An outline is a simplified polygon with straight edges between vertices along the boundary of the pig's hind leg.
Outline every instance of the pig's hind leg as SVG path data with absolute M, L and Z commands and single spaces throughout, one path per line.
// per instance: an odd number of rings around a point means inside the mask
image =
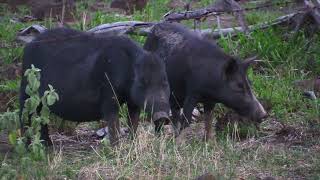
M 106 101 L 103 102 L 102 109 L 103 118 L 106 122 L 107 120 L 107 124 L 109 131 L 109 136 L 110 144 L 113 146 L 117 145 L 119 143 L 120 133 L 120 123 L 118 118 L 119 106 L 114 97 L 111 101 L 104 100 Z
M 204 115 L 205 127 L 205 131 L 204 140 L 207 141 L 213 138 L 212 128 L 213 116 L 213 110 L 215 106 L 215 103 L 204 103 Z
M 181 108 L 176 104 L 178 103 L 170 103 L 171 105 L 171 114 L 172 114 L 170 118 L 171 122 L 172 125 L 174 130 L 175 136 L 176 138 L 179 135 L 181 127 L 181 116 L 180 112 Z
M 190 126 L 192 119 L 192 113 L 197 104 L 198 100 L 196 97 L 191 96 L 187 96 L 187 97 L 184 102 L 183 109 L 183 111 L 181 119 L 181 130 L 186 128 Z
M 138 129 L 139 119 L 140 111 L 139 107 L 131 105 L 128 105 L 129 116 L 128 119 L 128 123 L 130 134 L 130 138 L 133 139 L 136 137 L 137 127 Z

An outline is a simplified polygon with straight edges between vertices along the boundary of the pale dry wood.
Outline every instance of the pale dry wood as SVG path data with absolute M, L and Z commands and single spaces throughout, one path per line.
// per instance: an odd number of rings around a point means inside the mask
M 125 34 L 130 32 L 134 30 L 134 29 L 141 28 L 149 27 L 155 24 L 155 23 L 150 22 L 132 21 L 125 21 L 123 22 L 119 22 L 104 24 L 100 25 L 89 30 L 88 31 L 88 32 L 97 33 L 107 33 L 114 32 L 118 34 Z
M 236 18 L 243 30 L 243 32 L 247 32 L 248 31 L 248 27 L 247 23 L 245 19 L 245 10 L 241 7 L 239 3 L 233 0 L 219 0 L 214 3 L 213 7 L 215 7 L 221 11 L 227 12 L 231 12 L 234 13 Z
M 129 21 L 120 22 L 104 24 L 100 25 L 89 30 L 87 32 L 99 34 L 105 34 L 103 33 L 115 35 L 132 34 L 146 36 L 151 33 L 152 26 L 157 23 L 151 22 Z M 234 35 L 240 32 L 244 32 L 242 27 L 231 27 L 233 28 L 228 28 L 212 30 L 212 29 L 197 30 L 196 32 L 200 33 L 202 36 L 216 39 L 226 35 Z M 250 32 L 259 29 L 263 29 L 267 28 L 271 26 L 279 25 L 288 21 L 300 13 L 292 13 L 278 18 L 273 21 L 261 23 L 262 24 L 248 26 L 248 32 Z M 46 28 L 42 26 L 37 25 L 33 25 L 25 29 L 20 32 L 17 38 L 19 40 L 26 43 L 30 42 L 33 38 L 35 34 L 42 33 Z
M 201 30 L 201 35 L 206 37 L 215 38 L 213 39 L 219 38 L 222 36 L 231 35 L 231 36 L 235 35 L 239 32 L 244 32 L 242 27 L 231 27 L 233 28 L 215 29 L 217 30 L 207 29 Z M 251 32 L 258 29 L 265 29 L 269 27 L 279 25 L 285 23 L 289 21 L 299 13 L 293 13 L 279 17 L 276 19 L 270 22 L 265 22 L 260 24 L 248 26 L 248 32 Z
M 127 22 L 120 22 L 100 25 L 88 31 L 88 32 L 101 33 L 113 33 L 113 31 L 120 31 L 116 34 L 135 34 L 144 36 L 148 35 L 151 31 L 152 26 L 156 24 L 156 23 L 141 22 L 133 21 L 129 21 Z M 239 32 L 244 32 L 243 28 L 241 27 L 231 27 L 233 28 L 228 28 L 212 30 L 212 29 L 197 30 L 198 34 L 199 33 L 203 36 L 207 36 L 215 38 L 219 38 L 221 35 L 225 35 L 229 34 L 233 35 Z M 276 19 L 270 22 L 266 22 L 256 25 L 254 25 L 248 26 L 248 32 L 253 31 L 258 29 L 262 29 L 269 28 L 267 27 L 278 25 L 287 22 L 296 15 L 299 13 L 293 13 L 279 17 Z
M 295 17 L 292 22 L 294 25 L 295 26 L 294 29 L 295 34 L 307 23 L 305 22 L 310 22 L 312 23 L 308 25 L 308 28 L 312 30 L 313 26 L 314 27 L 318 30 L 320 30 L 320 4 L 319 0 L 296 0 L 296 1 L 299 5 L 304 7 L 300 14 Z

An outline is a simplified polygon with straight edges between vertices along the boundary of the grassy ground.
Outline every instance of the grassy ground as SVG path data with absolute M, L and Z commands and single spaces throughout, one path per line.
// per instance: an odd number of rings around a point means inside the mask
M 177 138 L 173 138 L 170 130 L 167 126 L 165 135 L 160 137 L 154 136 L 152 125 L 146 122 L 140 124 L 138 138 L 132 141 L 125 138 L 119 147 L 111 149 L 108 140 L 98 141 L 91 137 L 93 130 L 100 126 L 96 124 L 63 124 L 64 132 L 76 129 L 65 135 L 57 131 L 57 127 L 53 127 L 51 134 L 55 144 L 53 149 L 48 150 L 46 160 L 36 161 L 28 154 L 23 155 L 16 152 L 8 151 L 6 130 L 0 133 L 0 159 L 1 163 L 0 174 L 1 179 L 105 179 L 113 178 L 118 179 L 193 179 L 205 173 L 210 173 L 217 179 L 263 179 L 267 177 L 273 177 L 277 179 L 320 179 L 320 102 L 307 99 L 301 96 L 301 92 L 293 85 L 293 81 L 310 78 L 320 74 L 320 36 L 319 32 L 310 37 L 302 31 L 295 35 L 288 33 L 288 28 L 271 28 L 261 31 L 256 31 L 247 36 L 240 34 L 236 37 L 229 37 L 221 38 L 218 42 L 228 53 L 244 58 L 255 54 L 263 61 L 248 72 L 257 96 L 268 104 L 270 117 L 262 123 L 259 130 L 253 129 L 254 133 L 246 134 L 251 129 L 236 124 L 224 129 L 221 134 L 217 132 L 216 139 L 204 144 L 202 140 L 204 129 L 202 123 L 198 123 L 187 129 Z M 167 1 L 151 1 L 143 12 L 137 12 L 130 16 L 100 11 L 91 11 L 90 7 L 94 5 L 94 1 L 78 1 L 76 19 L 70 26 L 79 29 L 88 29 L 100 24 L 125 20 L 158 21 L 169 9 L 165 5 Z M 8 110 L 12 117 L 16 117 L 14 111 L 18 108 L 17 101 L 17 93 L 19 85 L 19 73 L 16 73 L 21 63 L 22 45 L 0 49 L 0 108 L 2 112 Z M 49 27 L 55 27 L 55 22 L 51 20 L 38 22 L 16 23 L 9 20 L 15 17 L 20 17 L 29 13 L 27 8 L 20 8 L 18 13 L 9 12 L 7 7 L 0 6 L 0 45 L 14 44 L 17 31 L 33 23 L 39 23 Z M 281 15 L 283 11 L 273 10 L 248 12 L 247 19 L 250 24 L 262 22 Z M 220 105 L 216 110 L 216 119 L 223 119 L 226 109 Z M 84 13 L 92 19 L 84 24 L 82 18 Z M 143 44 L 145 38 L 139 37 L 132 37 Z M 197 5 L 202 6 L 211 2 L 204 0 Z M 56 118 L 52 118 L 52 122 L 57 122 Z M 0 119 L 1 123 L 6 120 Z

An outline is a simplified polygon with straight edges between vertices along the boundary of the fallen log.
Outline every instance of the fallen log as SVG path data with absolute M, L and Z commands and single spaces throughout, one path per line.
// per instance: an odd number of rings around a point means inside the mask
M 231 35 L 231 36 L 235 35 L 240 32 L 244 32 L 243 28 L 241 27 L 230 27 L 232 28 L 214 29 L 216 30 L 209 29 L 197 30 L 195 31 L 201 34 L 201 36 L 215 39 L 219 38 L 222 36 Z M 265 22 L 260 24 L 252 25 L 248 26 L 248 30 L 246 31 L 251 32 L 260 29 L 265 29 L 272 26 L 280 25 L 289 21 L 294 17 L 299 14 L 299 12 L 297 13 L 293 13 L 279 17 L 274 20 L 269 22 Z M 132 34 L 144 35 L 142 36 L 144 36 L 149 34 L 152 27 L 147 27 L 149 28 L 137 29 L 137 31 L 132 31 L 128 33 Z
M 89 32 L 99 34 L 105 34 L 103 33 L 115 35 L 131 34 L 143 36 L 147 36 L 151 31 L 152 26 L 156 24 L 155 22 L 151 22 L 129 21 L 121 22 L 103 24 L 98 26 L 91 29 L 86 32 Z M 228 28 L 212 30 L 212 29 L 197 30 L 197 32 L 201 34 L 201 36 L 207 37 L 215 39 L 219 38 L 226 35 L 235 35 L 239 32 L 244 32 L 242 27 L 231 27 L 233 28 Z M 248 32 L 250 32 L 259 29 L 264 29 L 272 26 L 279 25 L 283 23 L 287 22 L 292 18 L 296 16 L 300 12 L 294 13 L 282 16 L 274 20 L 269 22 L 265 22 L 260 24 L 248 26 Z M 23 30 L 19 34 L 17 38 L 18 39 L 26 43 L 30 42 L 33 38 L 33 36 L 44 31 L 46 28 L 42 26 L 41 27 L 37 25 L 33 25 Z M 36 29 L 39 32 L 35 32 Z M 27 38 L 23 37 L 26 36 Z
M 31 42 L 37 34 L 44 32 L 47 28 L 41 25 L 34 24 L 36 25 L 32 25 L 18 32 L 18 35 L 16 39 L 20 42 L 25 43 Z
M 216 30 L 209 29 L 205 29 L 200 31 L 201 35 L 205 37 L 216 39 L 221 37 L 222 36 L 231 35 L 231 36 L 235 35 L 240 32 L 244 32 L 243 28 L 241 27 L 231 27 L 233 28 L 215 29 Z M 260 29 L 265 29 L 272 26 L 280 25 L 289 21 L 299 13 L 293 13 L 279 17 L 276 19 L 270 22 L 265 22 L 260 24 L 248 26 L 248 30 L 246 31 L 251 32 Z
M 136 29 L 140 28 L 144 28 L 149 27 L 155 24 L 155 23 L 150 22 L 132 21 L 125 21 L 123 22 L 119 22 L 104 24 L 100 25 L 89 30 L 87 32 L 97 33 L 101 34 L 106 33 L 115 35 L 128 34 Z
M 149 22 L 131 21 L 125 21 L 123 22 L 119 22 L 104 24 L 100 25 L 88 30 L 87 32 L 98 34 L 118 35 L 129 34 L 134 34 L 143 36 L 147 36 L 150 31 L 150 27 L 156 23 Z M 43 26 L 35 24 L 23 29 L 19 32 L 17 36 L 17 40 L 24 43 L 28 43 L 32 41 L 36 35 L 41 33 L 48 29 L 47 28 Z
M 106 24 L 101 25 L 90 30 L 87 32 L 102 33 L 106 33 L 127 34 L 132 34 L 144 36 L 147 36 L 151 31 L 152 26 L 156 24 L 157 23 L 143 22 L 129 21 L 127 22 L 121 22 Z M 210 29 L 197 30 L 201 35 L 206 37 L 215 38 L 213 39 L 220 38 L 222 34 L 224 36 L 229 34 L 234 35 L 238 33 L 239 32 L 244 32 L 243 28 L 241 27 L 234 27 L 230 28 L 218 29 L 214 30 Z M 273 26 L 282 24 L 289 21 L 292 18 L 298 14 L 299 14 L 299 12 L 297 13 L 293 13 L 279 17 L 272 21 L 268 22 L 260 23 L 262 24 L 252 25 L 248 26 L 248 31 L 250 32 L 259 29 L 264 29 Z M 120 32 L 115 32 L 115 31 L 119 31 Z

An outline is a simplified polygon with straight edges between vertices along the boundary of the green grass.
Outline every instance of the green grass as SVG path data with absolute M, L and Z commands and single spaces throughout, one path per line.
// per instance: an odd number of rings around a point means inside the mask
M 283 37 L 283 30 L 279 29 L 269 29 L 264 31 L 255 31 L 248 37 L 241 35 L 236 39 L 228 38 L 220 39 L 219 43 L 224 48 L 226 52 L 243 57 L 248 57 L 254 55 L 256 55 L 263 61 L 259 63 L 257 73 L 249 72 L 249 78 L 253 79 L 253 85 L 258 96 L 264 99 L 270 100 L 272 105 L 272 113 L 282 121 L 296 121 L 291 118 L 291 114 L 298 112 L 303 112 L 307 111 L 311 113 L 313 117 L 319 116 L 318 104 L 306 99 L 302 98 L 300 90 L 293 86 L 293 82 L 298 79 L 310 78 L 315 76 L 320 73 L 319 69 L 320 65 L 320 54 L 318 50 L 319 46 L 319 34 L 315 34 L 312 39 L 307 39 L 302 31 L 297 36 Z M 311 68 L 309 62 L 310 59 L 314 59 L 313 65 Z M 298 117 L 297 121 L 302 121 Z M 308 73 L 304 72 L 308 69 Z M 308 117 L 304 120 L 308 121 Z
M 259 11 L 252 11 L 247 13 L 245 18 L 248 24 L 248 25 L 252 25 L 265 22 L 268 22 L 275 19 L 275 18 L 279 17 L 284 14 L 283 13 L 275 11 L 272 12 L 268 11 L 261 10 Z
M 75 179 L 79 178 L 96 179 L 114 178 L 119 179 L 134 178 L 148 179 L 155 177 L 162 179 L 192 179 L 207 172 L 211 173 L 218 179 L 254 179 L 269 176 L 285 179 L 294 178 L 319 179 L 320 163 L 319 149 L 320 113 L 320 102 L 308 100 L 301 96 L 301 92 L 293 86 L 293 81 L 299 79 L 307 79 L 320 74 L 320 40 L 319 33 L 310 38 L 302 31 L 295 35 L 291 34 L 284 28 L 271 28 L 264 30 L 258 30 L 246 35 L 240 34 L 236 37 L 228 37 L 222 38 L 217 42 L 228 53 L 243 58 L 255 55 L 262 60 L 259 64 L 249 71 L 248 75 L 252 82 L 256 94 L 259 98 L 270 101 L 271 109 L 269 121 L 262 124 L 262 129 L 270 125 L 271 120 L 278 121 L 301 132 L 301 138 L 296 140 L 280 140 L 284 138 L 290 138 L 292 134 L 276 135 L 276 129 L 271 132 L 260 130 L 250 127 L 232 127 L 229 131 L 217 135 L 216 139 L 205 144 L 199 134 L 204 130 L 196 125 L 191 131 L 176 139 L 169 135 L 157 137 L 153 133 L 153 127 L 146 122 L 139 126 L 138 138 L 132 141 L 125 138 L 117 148 L 111 148 L 107 139 L 103 140 L 98 147 L 92 140 L 82 141 L 71 136 L 59 136 L 63 141 L 62 146 L 56 146 L 48 151 L 46 160 L 34 162 L 27 152 L 24 156 L 19 156 L 17 152 L 6 154 L 0 153 L 0 179 Z M 169 1 L 150 1 L 145 10 L 135 13 L 131 16 L 118 15 L 114 13 L 90 12 L 89 8 L 94 1 L 81 1 L 77 3 L 77 22 L 70 27 L 83 30 L 89 29 L 100 24 L 131 20 L 150 21 L 158 21 L 162 19 L 162 15 L 170 10 L 164 5 Z M 21 16 L 28 13 L 27 8 L 20 8 L 19 13 L 14 14 L 7 11 L 5 7 L 1 7 L 0 39 L 1 43 L 14 43 L 16 35 L 19 29 L 26 27 L 32 23 L 14 23 L 9 20 L 14 16 Z M 11 63 L 15 60 L 21 61 L 22 51 L 22 46 L 12 48 L 0 48 L 0 59 L 4 62 L 3 66 Z M 266 11 L 248 12 L 247 19 L 249 25 L 271 20 L 280 15 L 278 11 L 274 12 Z M 0 93 L 17 92 L 19 87 L 19 79 L 0 82 Z M 63 127 L 66 131 L 80 128 L 73 124 L 63 124 L 61 120 L 52 117 L 53 130 Z M 81 17 L 84 11 L 92 18 L 90 22 L 83 26 Z M 220 105 L 216 110 L 216 116 L 222 116 L 227 109 Z M 35 22 L 50 27 L 55 26 L 54 22 L 48 19 L 43 22 Z M 121 120 L 125 123 L 127 111 L 125 107 L 120 112 Z M 85 124 L 88 130 L 93 130 L 100 126 L 96 123 Z M 146 38 L 132 35 L 131 38 L 142 44 Z M 249 131 L 249 137 L 239 140 L 236 133 L 245 134 Z M 199 5 L 210 5 L 212 1 L 204 0 Z M 16 117 L 17 114 L 9 112 L 6 117 Z M 87 135 L 75 133 L 77 138 L 82 138 Z M 4 116 L 0 116 L 0 121 L 4 122 Z
M 6 80 L 8 81 L 4 81 L 2 85 L 2 83 L 0 83 L 0 92 L 7 92 L 5 91 L 17 92 L 19 88 L 20 81 L 18 80 Z
M 4 62 L 8 64 L 12 62 L 16 59 L 20 59 L 22 54 L 22 48 L 18 46 L 17 48 L 14 42 L 16 36 L 16 32 L 22 28 L 26 26 L 25 25 L 12 23 L 8 21 L 11 21 L 7 18 L 4 18 L 2 23 L 0 23 L 0 43 L 2 47 L 1 46 L 0 53 L 0 58 L 3 59 Z

